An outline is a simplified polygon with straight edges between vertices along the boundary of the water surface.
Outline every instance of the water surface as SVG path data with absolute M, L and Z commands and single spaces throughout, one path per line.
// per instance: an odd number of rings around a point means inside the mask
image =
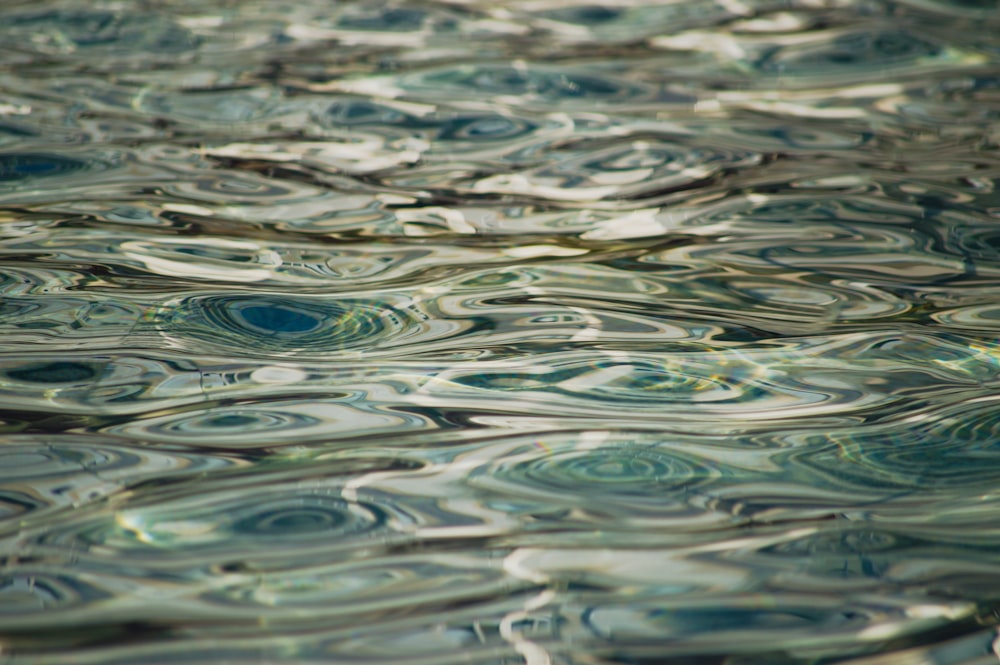
M 0 21 L 0 662 L 17 664 L 242 663 L 477 665 L 827 664 L 986 665 L 1000 659 L 1000 11 L 995 0 L 700 0 L 590 4 L 565 0 L 400 2 L 5 1 Z

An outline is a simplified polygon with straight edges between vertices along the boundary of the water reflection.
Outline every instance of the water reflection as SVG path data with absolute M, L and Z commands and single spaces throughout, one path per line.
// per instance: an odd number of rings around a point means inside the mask
M 985 663 L 998 653 L 997 400 L 1000 256 L 998 14 L 995 1 L 667 2 L 287 2 L 60 3 L 15 1 L 0 9 L 0 662 L 16 664 L 286 662 L 483 664 L 793 663 Z

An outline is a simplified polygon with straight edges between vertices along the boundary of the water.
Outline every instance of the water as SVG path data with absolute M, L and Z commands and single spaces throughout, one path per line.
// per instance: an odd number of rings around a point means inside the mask
M 222 663 L 546 665 L 987 664 L 1000 659 L 1000 11 L 995 0 L 698 0 L 593 4 L 563 0 L 413 2 L 5 0 L 0 11 L 0 662 L 21 664 Z

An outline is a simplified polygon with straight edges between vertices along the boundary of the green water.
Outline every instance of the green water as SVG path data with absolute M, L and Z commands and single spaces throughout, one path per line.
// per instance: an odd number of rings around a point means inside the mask
M 583 4 L 567 0 L 384 2 L 177 0 L 5 0 L 0 6 L 0 664 L 279 663 L 369 665 L 985 665 L 1000 660 L 1000 10 L 996 0 L 701 0 Z

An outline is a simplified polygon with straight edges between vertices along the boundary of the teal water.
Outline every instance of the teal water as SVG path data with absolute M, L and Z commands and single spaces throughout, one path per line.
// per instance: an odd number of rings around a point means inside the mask
M 996 0 L 930 0 L 438 1 L 4 0 L 0 19 L 0 664 L 265 663 L 400 665 L 985 665 L 1000 660 L 1000 12 Z

